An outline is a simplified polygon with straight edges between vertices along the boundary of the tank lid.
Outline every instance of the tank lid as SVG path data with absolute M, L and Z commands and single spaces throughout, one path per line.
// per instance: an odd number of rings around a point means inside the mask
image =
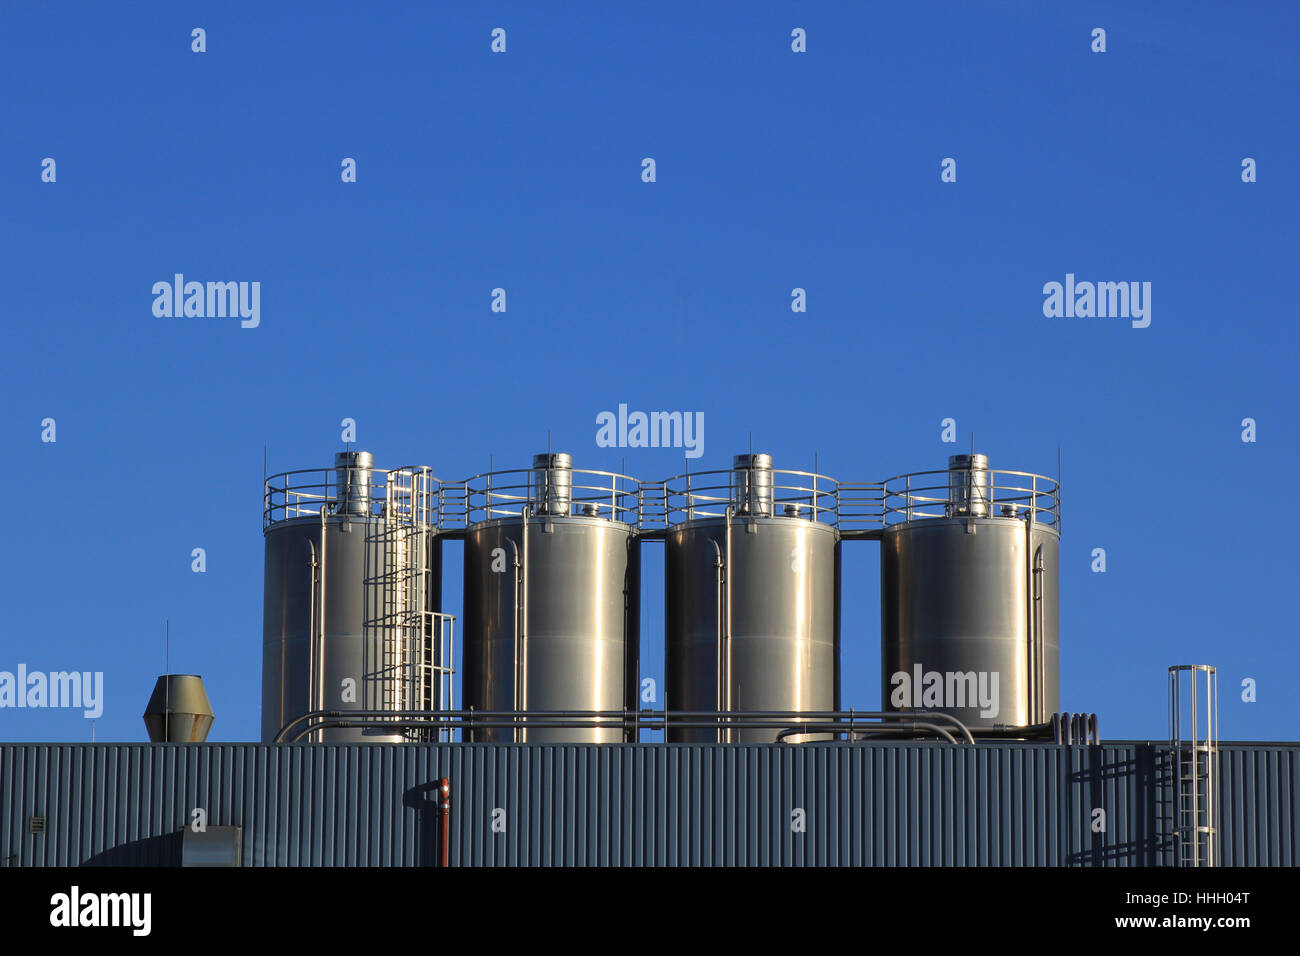
M 986 470 L 988 466 L 988 457 L 983 454 L 976 453 L 974 454 L 959 454 L 949 456 L 948 463 L 949 470 Z
M 372 453 L 365 451 L 347 451 L 335 453 L 335 468 L 354 468 L 369 469 L 374 467 L 374 457 Z
M 756 469 L 771 470 L 773 460 L 771 454 L 758 453 L 737 455 L 733 456 L 733 469 L 739 470 L 744 469 Z
M 533 455 L 533 468 L 560 468 L 567 469 L 572 467 L 572 455 L 568 453 L 541 453 Z

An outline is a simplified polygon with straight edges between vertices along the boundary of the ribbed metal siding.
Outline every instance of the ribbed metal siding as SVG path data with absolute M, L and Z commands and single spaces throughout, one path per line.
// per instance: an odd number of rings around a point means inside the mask
M 1221 748 L 1222 806 L 1221 824 L 1224 865 L 1263 866 L 1295 866 L 1300 864 L 1300 832 L 1296 824 L 1297 808 L 1300 804 L 1300 747 L 1289 745 L 1273 746 L 1263 744 L 1249 747 Z
M 439 777 L 450 777 L 453 788 L 451 859 L 454 865 L 806 865 L 1167 865 L 1173 858 L 1167 839 L 1168 785 L 1164 747 L 1138 743 L 1085 748 L 1005 742 L 964 747 L 928 743 L 774 746 L 659 745 L 550 746 L 486 745 L 0 745 L 0 864 L 73 866 L 82 862 L 163 865 L 179 861 L 179 831 L 201 805 L 210 824 L 244 826 L 244 865 L 428 865 L 436 862 L 438 823 L 434 792 Z M 1295 865 L 1300 856 L 1295 818 L 1300 787 L 1300 745 L 1236 745 L 1223 747 L 1223 862 L 1234 865 Z M 1096 806 L 1107 811 L 1106 832 L 1092 833 L 1089 821 Z M 33 812 L 49 817 L 44 835 L 27 833 Z M 493 833 L 493 810 L 504 809 L 505 833 Z M 805 812 L 806 833 L 792 831 L 795 809 Z

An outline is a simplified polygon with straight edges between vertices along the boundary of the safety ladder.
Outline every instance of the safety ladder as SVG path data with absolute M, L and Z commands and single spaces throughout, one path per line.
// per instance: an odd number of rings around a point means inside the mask
M 381 708 L 387 710 L 411 710 L 419 705 L 424 676 L 421 667 L 425 641 L 428 550 L 431 478 L 424 469 L 401 469 L 388 473 L 385 488 L 384 520 L 382 530 L 385 552 L 383 603 L 380 617 L 382 660 Z
M 1219 805 L 1217 679 L 1215 667 L 1208 665 L 1177 665 L 1169 667 L 1170 721 L 1170 749 L 1173 773 L 1175 860 L 1179 867 L 1212 867 L 1218 865 Z
M 424 612 L 421 641 L 417 652 L 416 673 L 417 702 L 412 708 L 430 713 L 455 708 L 453 696 L 453 677 L 455 673 L 453 656 L 455 616 L 439 612 Z M 453 738 L 450 726 L 436 729 L 417 729 L 409 732 L 408 736 L 415 741 L 449 741 Z
M 439 484 L 437 491 L 437 529 L 463 529 L 469 524 L 470 496 L 469 486 L 467 482 L 444 481 Z
M 667 530 L 668 498 L 667 486 L 665 482 L 643 482 L 638 485 L 637 496 L 637 528 L 644 532 L 653 532 Z

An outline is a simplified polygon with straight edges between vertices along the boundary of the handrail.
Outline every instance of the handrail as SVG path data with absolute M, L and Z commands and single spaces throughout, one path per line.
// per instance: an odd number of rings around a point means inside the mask
M 659 481 L 642 481 L 616 472 L 579 468 L 548 469 L 528 468 L 493 470 L 458 481 L 437 480 L 429 467 L 410 465 L 388 470 L 372 468 L 369 516 L 393 518 L 453 534 L 477 523 L 495 518 L 519 516 L 525 504 L 535 504 L 551 490 L 537 485 L 562 470 L 567 480 L 563 493 L 569 515 L 589 514 L 622 522 L 652 535 L 694 518 L 722 518 L 730 504 L 739 518 L 747 514 L 738 498 L 753 492 L 737 489 L 737 475 L 747 471 L 737 468 L 684 473 Z M 760 469 L 771 481 L 761 487 L 762 517 L 795 516 L 862 534 L 907 521 L 967 514 L 964 503 L 952 501 L 952 470 L 939 469 L 902 474 L 877 482 L 843 482 L 814 472 L 786 469 Z M 979 515 L 1027 518 L 1031 523 L 1060 530 L 1060 492 L 1058 480 L 1029 472 L 979 468 Z M 285 471 L 264 479 L 263 530 L 280 521 L 329 513 L 340 494 L 336 467 Z
M 879 529 L 883 527 L 884 495 L 884 482 L 840 482 L 838 486 L 839 506 L 838 514 L 839 518 L 838 525 L 841 530 L 847 532 Z
M 1027 518 L 1032 523 L 1060 530 L 1060 488 L 1056 479 L 1028 472 L 994 469 L 980 469 L 980 505 L 986 516 Z M 951 475 L 963 473 L 949 470 L 931 470 L 890 477 L 883 482 L 882 518 L 885 526 L 925 518 L 946 518 L 966 513 L 951 500 Z
M 456 510 L 443 506 L 446 521 L 456 516 L 467 526 L 495 518 L 520 517 L 525 506 L 542 501 L 549 490 L 538 484 L 538 469 L 500 469 L 479 474 L 460 481 L 442 483 L 440 497 L 445 497 L 453 487 L 459 496 Z M 638 523 L 640 507 L 637 479 L 620 473 L 590 469 L 564 468 L 563 472 L 569 480 L 565 493 L 568 504 L 567 516 L 589 514 L 633 525 Z M 537 517 L 546 513 L 533 508 Z
M 702 517 L 725 517 L 726 508 L 737 504 L 740 496 L 736 483 L 737 468 L 683 473 L 654 484 L 663 486 L 663 521 L 668 526 Z M 764 499 L 770 489 L 770 511 L 762 516 L 795 516 L 834 526 L 839 522 L 839 483 L 828 476 L 810 472 L 782 469 L 762 469 L 763 474 L 771 476 L 771 486 L 765 486 Z M 735 511 L 736 517 L 745 517 L 745 511 Z
M 426 527 L 438 527 L 439 483 L 428 466 L 407 465 L 392 469 L 370 468 L 370 500 L 368 513 L 359 517 L 384 517 Z M 331 507 L 340 501 L 340 492 L 337 468 L 314 468 L 281 472 L 264 479 L 263 531 L 282 521 L 333 513 Z

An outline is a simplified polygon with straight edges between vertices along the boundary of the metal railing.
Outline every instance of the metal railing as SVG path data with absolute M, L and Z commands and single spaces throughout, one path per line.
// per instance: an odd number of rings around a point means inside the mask
M 637 489 L 638 504 L 637 525 L 638 530 L 644 532 L 661 531 L 667 528 L 667 485 L 662 480 L 653 482 L 642 482 Z
M 839 486 L 839 519 L 838 523 L 840 530 L 847 533 L 852 531 L 865 532 L 883 528 L 884 501 L 885 487 L 883 482 L 859 482 L 847 483 L 841 482 Z
M 496 518 L 519 517 L 525 506 L 533 505 L 533 513 L 541 515 L 535 505 L 556 497 L 556 489 L 549 486 L 550 476 L 560 470 L 508 469 L 483 473 L 461 481 L 440 483 L 439 528 L 463 527 Z M 571 468 L 562 471 L 569 483 L 563 488 L 568 508 L 563 514 L 596 516 L 634 525 L 638 522 L 640 506 L 637 479 L 613 472 Z
M 752 470 L 749 474 L 770 477 L 770 484 L 757 485 L 759 490 L 738 488 L 736 475 L 746 472 L 731 469 L 687 473 L 669 478 L 660 483 L 663 488 L 663 521 L 666 526 L 705 517 L 725 517 L 730 506 L 733 517 L 744 517 L 743 501 L 761 499 L 761 516 L 797 517 L 834 526 L 839 522 L 839 483 L 830 477 L 810 472 L 774 469 Z
M 1056 479 L 1026 472 L 986 469 L 975 472 L 979 480 L 965 486 L 972 497 L 954 502 L 952 494 L 953 476 L 973 473 L 947 470 L 925 471 L 888 478 L 882 484 L 882 519 L 885 526 L 925 518 L 944 518 L 967 514 L 978 514 L 982 516 L 1028 518 L 1034 523 L 1060 529 L 1060 506 L 1059 485 Z
M 909 520 L 972 514 L 994 517 L 1015 517 L 1060 530 L 1060 497 L 1057 479 L 1026 472 L 986 469 L 969 472 L 942 470 L 915 472 L 876 482 L 843 482 L 812 472 L 772 469 L 762 471 L 763 516 L 795 516 L 863 534 Z M 427 466 L 406 466 L 395 470 L 371 470 L 367 513 L 437 530 L 456 531 L 491 518 L 518 517 L 524 506 L 547 500 L 555 491 L 547 485 L 560 470 L 516 469 L 491 471 L 458 481 L 438 481 Z M 660 481 L 643 482 L 615 472 L 571 468 L 562 470 L 569 515 L 594 515 L 627 523 L 644 532 L 662 532 L 672 525 L 702 517 L 724 517 L 730 504 L 734 517 L 746 514 L 741 499 L 753 500 L 754 490 L 737 488 L 737 469 L 690 472 Z M 265 479 L 263 527 L 289 519 L 335 513 L 343 493 L 335 467 L 284 472 Z M 953 476 L 970 475 L 961 497 L 954 501 Z
M 427 466 L 406 466 L 389 470 L 369 469 L 368 509 L 362 517 L 369 515 L 426 527 L 436 527 L 439 516 L 439 484 Z M 334 513 L 344 496 L 336 468 L 318 468 L 284 472 L 268 477 L 264 483 L 263 529 L 282 521 Z

